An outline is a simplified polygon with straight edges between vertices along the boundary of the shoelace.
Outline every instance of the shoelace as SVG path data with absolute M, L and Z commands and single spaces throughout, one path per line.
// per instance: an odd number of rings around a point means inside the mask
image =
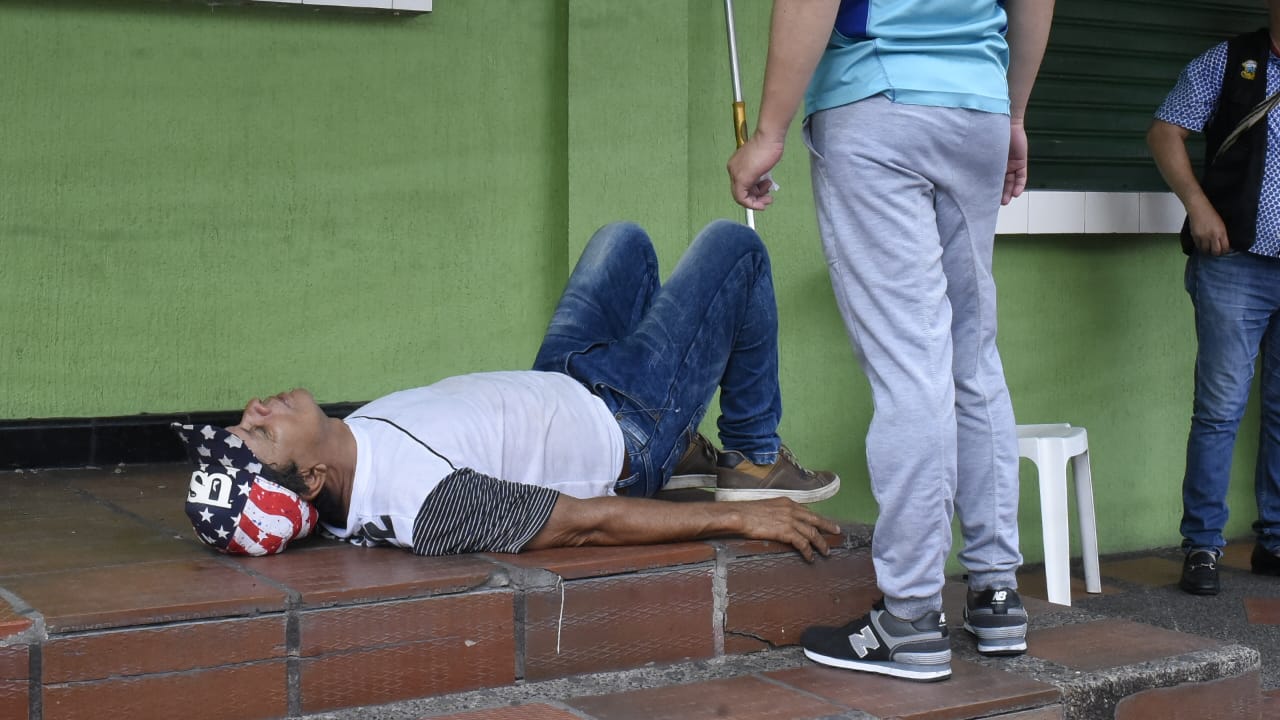
M 815 473 L 801 465 L 787 446 L 781 444 L 779 452 L 780 457 L 785 459 L 802 472 L 803 475 L 810 478 L 815 476 Z
M 691 446 L 696 446 L 694 452 L 704 460 L 709 462 L 712 466 L 716 465 L 718 458 L 718 453 L 709 440 L 700 434 L 696 434 L 691 442 Z

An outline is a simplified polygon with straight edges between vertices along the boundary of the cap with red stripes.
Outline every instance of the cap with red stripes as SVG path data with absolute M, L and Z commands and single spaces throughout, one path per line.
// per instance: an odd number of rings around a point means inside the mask
M 173 427 L 185 443 L 189 458 L 197 468 L 191 475 L 185 509 L 199 540 L 225 553 L 259 556 L 283 552 L 290 541 L 308 536 L 317 524 L 318 512 L 314 506 L 290 490 L 272 481 L 276 474 L 261 462 L 239 437 L 221 427 L 210 425 L 197 426 L 174 423 Z

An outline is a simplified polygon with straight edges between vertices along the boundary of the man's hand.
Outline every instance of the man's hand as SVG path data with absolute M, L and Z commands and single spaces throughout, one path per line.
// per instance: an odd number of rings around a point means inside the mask
M 831 35 L 841 0 L 775 0 L 771 14 L 769 47 L 758 121 L 750 139 L 732 155 L 727 166 L 731 182 L 731 193 L 735 202 L 753 210 L 764 210 L 772 201 L 772 180 L 766 176 L 780 161 L 787 131 L 798 110 L 813 73 Z
M 675 502 L 641 498 L 607 497 L 581 499 L 561 495 L 544 527 L 524 547 L 529 550 L 553 547 L 639 545 L 733 536 L 775 541 L 792 546 L 808 561 L 814 561 L 815 554 L 828 555 L 831 549 L 822 534 L 841 532 L 838 524 L 813 512 L 804 506 L 786 498 L 741 502 Z
M 764 140 L 758 132 L 732 155 L 727 165 L 731 183 L 731 191 L 733 198 L 738 204 L 753 210 L 764 210 L 773 200 L 771 193 L 773 182 L 767 175 L 779 162 L 783 153 L 783 141 Z
M 840 528 L 838 524 L 813 512 L 806 507 L 784 497 L 767 500 L 733 503 L 734 509 L 741 513 L 742 529 L 740 533 L 743 537 L 761 540 L 769 540 L 791 545 L 809 562 L 813 562 L 815 552 L 827 557 L 831 551 L 823 533 L 840 533 Z
M 1015 198 L 1020 197 L 1027 184 L 1028 150 L 1028 142 L 1024 126 L 1021 121 L 1013 120 L 1010 126 L 1010 140 L 1007 165 L 1001 202 L 1002 205 L 1007 205 Z
M 1157 119 L 1152 122 L 1147 134 L 1147 142 L 1161 175 L 1183 204 L 1187 212 L 1189 228 L 1192 240 L 1199 252 L 1215 256 L 1221 255 L 1230 249 L 1229 239 L 1222 219 L 1204 192 L 1193 172 L 1186 146 L 1186 142 L 1191 130 Z
M 1189 228 L 1192 239 L 1197 248 L 1201 253 L 1218 256 L 1230 250 L 1230 244 L 1225 226 L 1218 212 L 1206 202 L 1205 206 L 1188 213 Z

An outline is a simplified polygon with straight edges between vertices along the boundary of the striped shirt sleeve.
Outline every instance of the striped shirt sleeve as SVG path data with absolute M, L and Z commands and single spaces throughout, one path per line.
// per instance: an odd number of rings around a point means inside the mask
M 463 467 L 445 477 L 424 501 L 415 519 L 413 530 L 413 550 L 415 554 L 432 556 L 479 552 L 517 553 L 545 526 L 560 495 L 552 488 L 504 481 Z

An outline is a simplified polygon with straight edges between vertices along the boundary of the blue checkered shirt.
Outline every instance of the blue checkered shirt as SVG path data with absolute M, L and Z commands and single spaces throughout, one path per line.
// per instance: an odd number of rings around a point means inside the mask
M 1227 56 L 1227 43 L 1223 42 L 1196 58 L 1184 68 L 1175 86 L 1154 115 L 1157 119 L 1197 132 L 1202 131 L 1212 117 L 1221 91 Z M 1256 241 L 1249 251 L 1255 254 L 1280 258 L 1280 113 L 1272 112 L 1267 117 L 1267 148 L 1257 216 Z M 1273 53 L 1268 53 L 1266 75 L 1268 96 L 1280 89 L 1280 59 Z

